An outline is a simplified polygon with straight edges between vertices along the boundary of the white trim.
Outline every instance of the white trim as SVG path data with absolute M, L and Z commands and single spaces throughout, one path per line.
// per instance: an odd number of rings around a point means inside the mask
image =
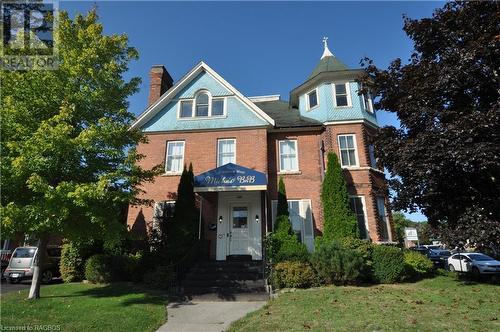
M 300 171 L 299 159 L 298 144 L 298 140 L 296 139 L 285 139 L 283 140 L 278 140 L 278 157 L 279 169 L 279 173 L 295 173 Z M 295 146 L 295 151 L 297 168 L 295 169 L 282 169 L 281 160 L 281 143 L 284 142 L 288 142 L 286 141 L 290 141 L 294 142 Z
M 281 99 L 281 98 L 279 94 L 275 95 L 270 95 L 256 96 L 248 97 L 249 100 L 253 102 L 259 102 L 276 101 Z
M 182 174 L 184 162 L 185 152 L 185 141 L 183 140 L 174 140 L 170 141 L 167 141 L 165 155 L 165 175 L 177 175 Z M 169 171 L 167 170 L 168 162 L 168 155 L 169 145 L 172 143 L 182 143 L 182 155 L 181 170 L 179 171 Z
M 340 159 L 340 163 L 342 168 L 359 168 L 359 158 L 357 142 L 355 134 L 338 134 L 337 136 L 337 140 L 338 148 Z M 355 165 L 349 165 L 343 166 L 342 157 L 342 152 L 340 144 L 340 137 L 342 136 L 352 136 L 353 138 L 354 149 L 356 161 Z
M 267 185 L 258 185 L 254 186 L 227 186 L 205 187 L 194 187 L 194 192 L 215 192 L 236 191 L 252 191 L 267 190 Z
M 236 164 L 237 157 L 236 142 L 236 138 L 218 138 L 217 141 L 217 151 L 216 156 L 217 160 L 216 161 L 217 167 L 224 166 L 219 164 L 219 158 L 220 150 L 219 143 L 222 141 L 233 141 L 234 143 L 234 161 L 231 162 L 235 164 Z
M 227 97 L 213 97 L 209 91 L 205 89 L 199 89 L 195 94 L 194 98 L 178 99 L 177 106 L 177 120 L 182 121 L 203 120 L 218 119 L 227 117 Z M 208 116 L 196 116 L 196 100 L 197 96 L 202 93 L 207 93 L 209 97 L 208 112 Z M 212 115 L 212 105 L 214 100 L 223 100 L 223 115 Z M 182 102 L 191 102 L 191 116 L 187 117 L 181 117 Z
M 273 126 L 275 125 L 275 121 L 250 100 L 242 94 L 205 63 L 202 60 L 185 75 L 170 89 L 144 111 L 132 124 L 129 129 L 130 130 L 137 129 L 148 121 L 157 113 L 171 101 L 173 97 L 195 77 L 204 70 L 228 90 L 234 93 L 237 98 L 247 106 L 258 116 Z
M 368 121 L 363 119 L 364 120 L 350 120 L 334 121 L 324 122 L 324 125 L 333 125 L 352 124 L 357 124 L 362 123 L 372 127 L 373 129 L 377 129 L 381 128 L 379 126 Z
M 364 222 L 365 222 L 366 238 L 364 239 L 370 239 L 370 233 L 368 223 L 368 218 L 366 206 L 365 196 L 363 195 L 349 195 L 349 198 L 360 198 L 363 206 Z
M 319 96 L 319 92 L 318 87 L 317 87 L 313 89 L 306 93 L 305 92 L 306 106 L 306 110 L 309 111 L 314 109 L 320 106 Z M 315 106 L 311 107 L 310 106 L 309 95 L 313 92 L 317 93 L 316 94 L 317 103 Z
M 335 108 L 348 108 L 352 107 L 352 102 L 350 88 L 350 82 L 348 81 L 341 81 L 339 82 L 333 82 L 331 83 L 332 87 L 333 99 L 333 103 Z M 344 84 L 346 91 L 347 102 L 347 106 L 337 106 L 336 93 L 336 84 L 341 85 L 339 84 Z

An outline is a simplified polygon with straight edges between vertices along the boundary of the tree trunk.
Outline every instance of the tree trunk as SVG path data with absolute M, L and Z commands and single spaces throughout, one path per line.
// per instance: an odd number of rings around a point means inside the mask
M 40 291 L 41 275 L 42 269 L 46 261 L 46 254 L 48 241 L 48 237 L 44 235 L 39 238 L 37 246 L 37 251 L 36 255 L 34 259 L 34 269 L 32 281 L 28 299 L 36 299 L 40 298 Z

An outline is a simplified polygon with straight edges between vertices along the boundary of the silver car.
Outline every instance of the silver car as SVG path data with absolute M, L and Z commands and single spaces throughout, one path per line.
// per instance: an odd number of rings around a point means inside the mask
M 30 279 L 33 277 L 35 259 L 38 253 L 37 247 L 18 247 L 13 252 L 8 265 L 4 272 L 4 276 L 9 282 L 14 283 L 20 282 L 21 280 Z M 49 246 L 47 249 L 47 258 L 41 270 L 41 280 L 44 284 L 50 282 L 53 278 L 60 275 L 59 267 L 61 248 L 56 246 Z
M 500 273 L 500 261 L 498 261 L 493 258 L 488 256 L 481 253 L 471 253 L 466 252 L 455 254 L 448 258 L 448 267 L 450 271 L 465 272 L 469 272 L 475 275 L 486 274 L 493 274 Z

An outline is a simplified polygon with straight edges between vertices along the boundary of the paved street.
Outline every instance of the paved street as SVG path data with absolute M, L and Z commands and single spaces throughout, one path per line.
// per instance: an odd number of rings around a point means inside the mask
M 9 284 L 6 280 L 2 279 L 1 281 L 0 288 L 0 295 L 1 295 L 21 290 L 25 289 L 29 289 L 29 288 L 31 284 L 31 280 L 22 281 L 22 282 L 15 284 Z

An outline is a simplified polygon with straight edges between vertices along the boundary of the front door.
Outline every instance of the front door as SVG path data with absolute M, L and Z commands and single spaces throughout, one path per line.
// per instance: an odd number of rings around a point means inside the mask
M 249 253 L 250 240 L 249 219 L 249 214 L 250 208 L 248 204 L 239 203 L 237 204 L 232 204 L 230 207 L 230 228 L 229 251 L 229 255 L 248 255 Z

